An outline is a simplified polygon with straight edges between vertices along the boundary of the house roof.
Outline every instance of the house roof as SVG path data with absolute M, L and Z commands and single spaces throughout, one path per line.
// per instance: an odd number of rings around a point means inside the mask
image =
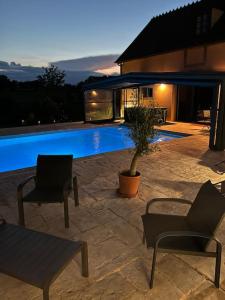
M 189 47 L 212 43 L 220 41 L 225 41 L 225 0 L 202 0 L 152 18 L 148 24 L 117 60 L 116 63 L 120 64 L 120 63 L 131 60 L 149 56 L 173 51 Z M 208 28 L 206 32 L 199 34 L 196 33 L 197 19 L 205 15 L 207 15 Z M 218 13 L 219 9 L 221 12 L 221 17 L 220 14 L 214 25 L 212 22 L 213 11 Z

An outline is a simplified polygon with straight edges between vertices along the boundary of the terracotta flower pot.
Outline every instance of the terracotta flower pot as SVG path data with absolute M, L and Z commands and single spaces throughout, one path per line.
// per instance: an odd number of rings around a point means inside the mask
M 137 195 L 139 186 L 140 184 L 140 174 L 141 173 L 137 172 L 136 176 L 131 176 L 129 175 L 129 171 L 124 171 L 119 174 L 119 193 L 122 197 L 131 198 L 135 197 Z

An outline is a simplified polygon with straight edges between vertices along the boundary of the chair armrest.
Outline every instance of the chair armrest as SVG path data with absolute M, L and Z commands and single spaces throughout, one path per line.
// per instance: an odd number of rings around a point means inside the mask
M 22 199 L 23 195 L 23 189 L 26 184 L 33 179 L 36 180 L 36 176 L 34 175 L 29 177 L 28 178 L 18 185 L 17 190 L 17 197 L 18 199 Z
M 62 188 L 62 193 L 63 191 L 64 198 L 67 198 L 72 188 L 72 187 L 71 183 L 72 185 L 71 179 L 67 179 L 69 180 L 66 180 Z M 73 181 L 73 183 L 76 178 L 76 176 L 72 178 Z
M 63 187 L 63 191 L 64 197 L 68 197 L 68 195 L 71 190 L 71 179 L 69 179 L 64 183 Z
M 23 189 L 23 188 L 27 183 L 33 179 L 35 180 L 36 178 L 36 176 L 34 175 L 29 177 L 28 178 L 18 185 L 17 190 Z
M 213 184 L 221 193 L 224 197 L 225 195 L 225 178 L 224 180 L 217 182 Z
M 215 241 L 221 248 L 222 246 L 218 239 L 217 239 L 213 236 L 205 234 L 206 233 L 191 231 L 169 231 L 158 235 L 155 242 L 155 247 L 157 248 L 160 242 L 161 241 L 169 237 L 195 237 L 204 239 L 211 240 Z
M 66 180 L 63 186 L 63 190 L 71 190 L 71 183 L 72 185 L 71 179 L 67 179 L 69 180 Z
M 146 214 L 150 213 L 149 212 L 149 209 L 151 205 L 157 202 L 173 202 L 182 204 L 191 205 L 192 205 L 192 202 L 189 200 L 178 198 L 156 198 L 154 199 L 153 199 L 147 202 L 146 209 Z

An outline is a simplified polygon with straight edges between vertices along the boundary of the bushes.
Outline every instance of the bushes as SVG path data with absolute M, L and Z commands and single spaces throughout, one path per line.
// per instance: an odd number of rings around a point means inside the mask
M 38 121 L 45 124 L 52 123 L 55 119 L 55 122 L 78 121 L 83 121 L 84 111 L 82 87 L 81 85 L 77 86 L 70 85 L 50 86 L 46 87 L 41 81 L 23 82 L 10 81 L 6 76 L 0 76 L 0 126 L 3 127 L 18 126 L 22 125 L 22 120 L 25 120 L 24 124 L 29 125 L 37 124 Z
M 154 115 L 155 117 L 155 125 L 163 124 L 166 120 L 165 116 L 164 118 L 165 110 L 165 109 L 160 108 L 153 103 L 152 102 L 151 106 L 146 106 L 146 111 L 150 111 L 147 113 Z M 128 107 L 130 108 L 125 108 L 124 113 L 124 118 L 127 123 L 131 123 L 135 121 L 136 121 L 133 111 L 135 110 L 135 107 Z

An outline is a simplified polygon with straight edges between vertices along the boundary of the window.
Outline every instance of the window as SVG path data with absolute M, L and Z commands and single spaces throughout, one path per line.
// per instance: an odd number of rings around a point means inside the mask
M 153 88 L 148 87 L 144 87 L 143 89 L 142 87 L 142 92 L 143 98 L 152 98 L 153 96 Z
M 134 89 L 126 89 L 125 92 L 125 106 L 126 108 L 130 107 L 134 107 L 134 106 L 138 105 L 138 89 L 136 88 L 132 88 Z
M 205 33 L 207 33 L 209 26 L 209 18 L 208 13 L 207 15 L 206 13 L 202 15 L 197 17 L 196 26 L 196 34 L 199 35 Z
M 113 117 L 113 102 L 112 95 L 111 91 L 105 90 L 96 90 L 98 91 L 92 90 L 94 91 L 89 91 L 85 92 L 85 120 L 88 121 L 94 121 L 112 119 Z

